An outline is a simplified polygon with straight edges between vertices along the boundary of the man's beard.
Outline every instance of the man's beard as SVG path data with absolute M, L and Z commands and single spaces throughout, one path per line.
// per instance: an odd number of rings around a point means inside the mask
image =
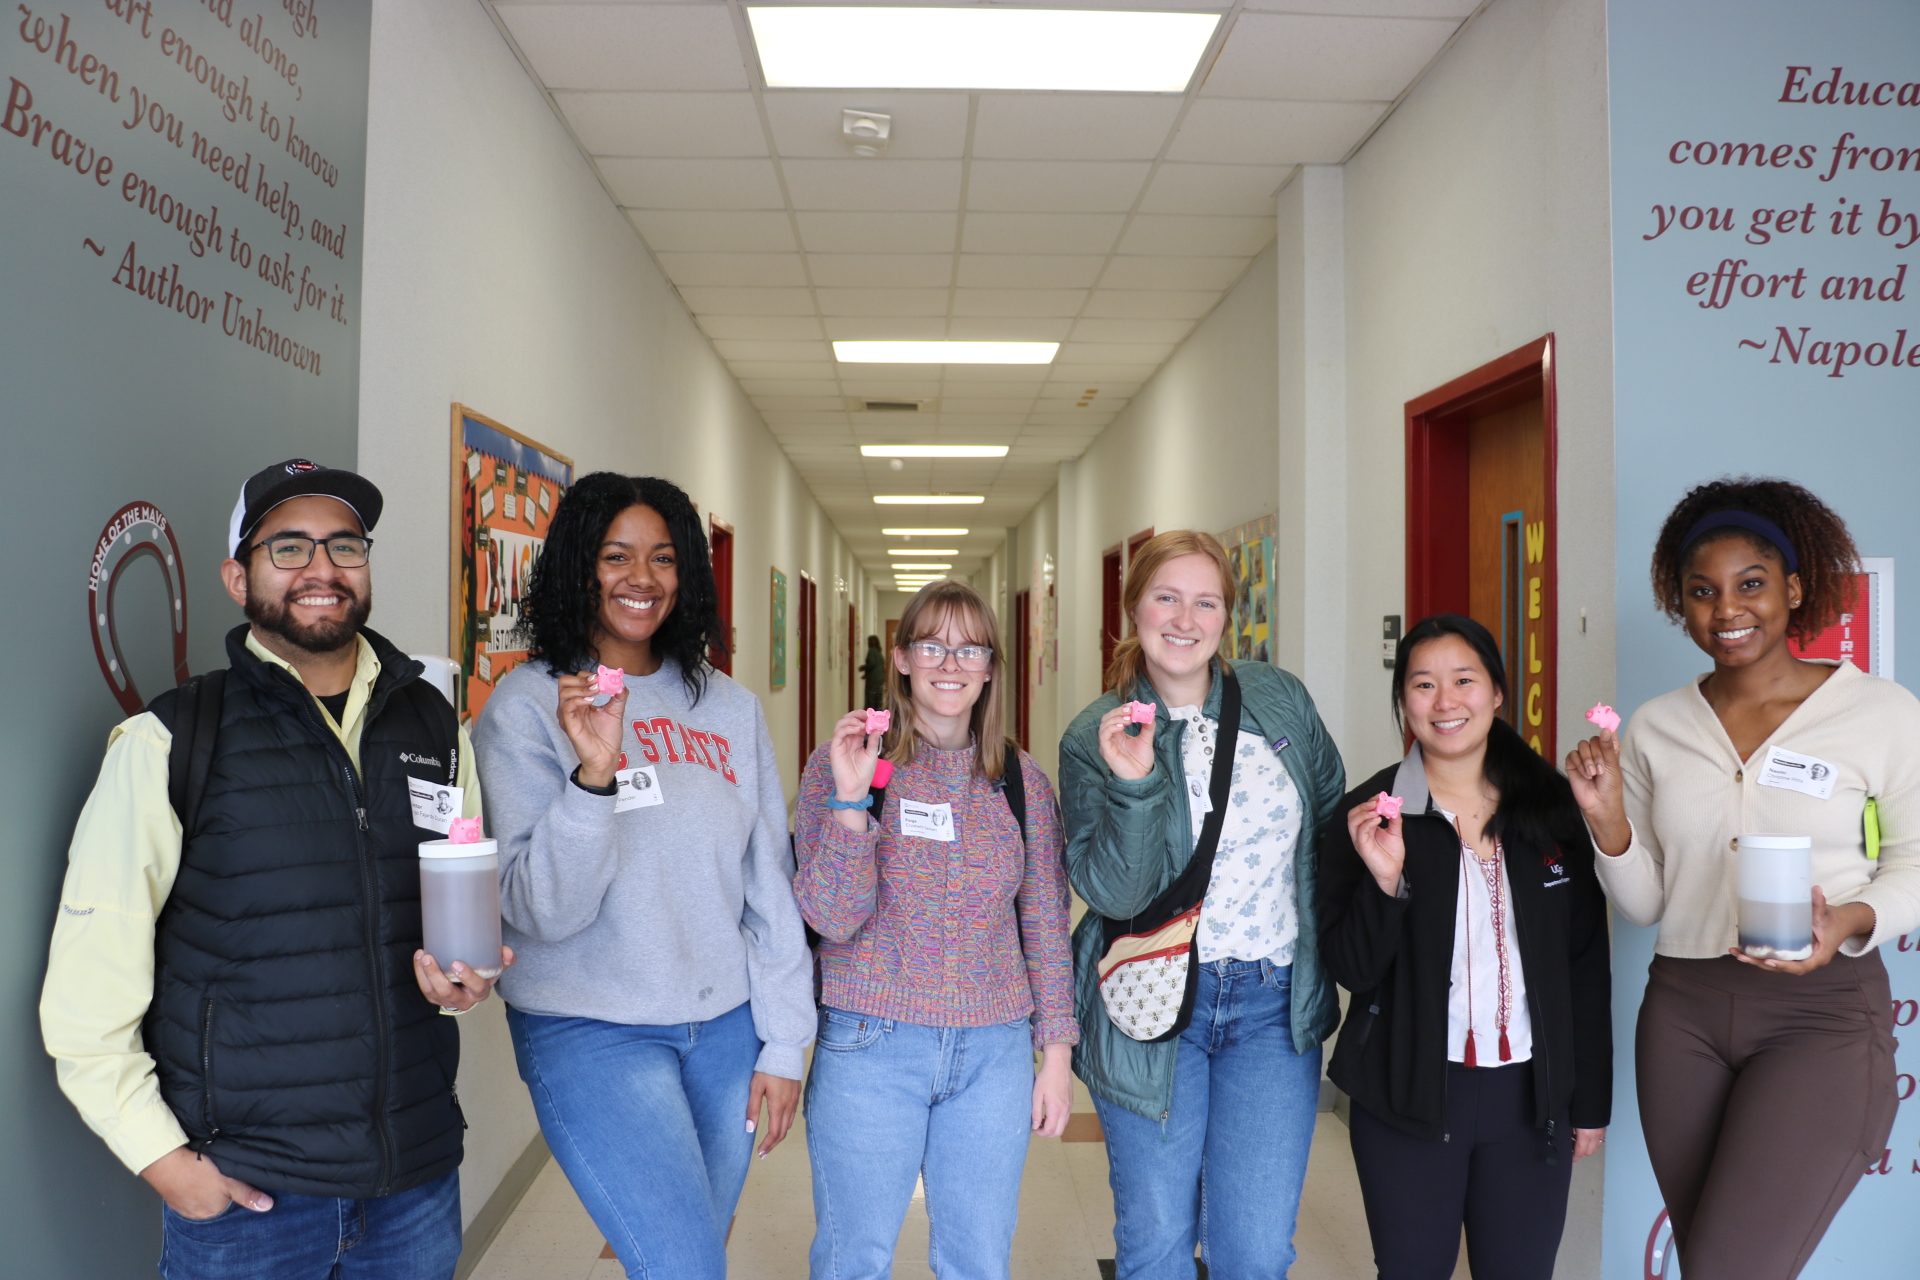
M 370 601 L 357 596 L 343 584 L 333 583 L 322 586 L 303 585 L 286 592 L 276 600 L 265 599 L 263 593 L 250 587 L 244 611 L 249 622 L 262 630 L 277 636 L 298 648 L 314 654 L 332 653 L 352 644 L 370 615 Z M 349 615 L 342 620 L 303 625 L 293 619 L 291 601 L 294 597 L 318 592 L 342 595 L 349 603 Z

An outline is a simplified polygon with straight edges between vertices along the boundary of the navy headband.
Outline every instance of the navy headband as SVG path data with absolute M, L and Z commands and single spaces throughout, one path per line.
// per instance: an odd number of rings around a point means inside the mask
M 1744 511 L 1726 510 L 1710 514 L 1700 520 L 1691 528 L 1682 544 L 1682 556 L 1708 533 L 1716 530 L 1736 528 L 1756 535 L 1776 548 L 1782 554 L 1788 574 L 1797 573 L 1799 567 L 1797 555 L 1791 542 L 1779 527 L 1762 517 Z

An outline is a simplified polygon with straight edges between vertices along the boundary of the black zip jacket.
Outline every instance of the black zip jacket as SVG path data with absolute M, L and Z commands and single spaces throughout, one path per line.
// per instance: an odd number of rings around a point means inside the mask
M 1377 1118 L 1417 1138 L 1445 1138 L 1448 1012 L 1462 848 L 1454 827 L 1433 806 L 1417 748 L 1401 765 L 1383 770 L 1344 796 L 1320 839 L 1320 947 L 1329 974 L 1352 995 L 1328 1070 L 1334 1083 Z M 1610 961 L 1605 901 L 1593 869 L 1593 848 L 1578 810 L 1569 805 L 1555 843 L 1503 840 L 1533 1042 L 1536 1125 L 1550 1130 L 1567 1109 L 1575 1129 L 1607 1126 L 1612 1092 Z M 1404 896 L 1384 894 L 1355 849 L 1346 825 L 1349 811 L 1382 790 L 1403 798 Z

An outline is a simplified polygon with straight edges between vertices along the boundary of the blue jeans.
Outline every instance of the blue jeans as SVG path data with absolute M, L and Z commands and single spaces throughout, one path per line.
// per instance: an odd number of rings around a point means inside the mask
M 170 1280 L 450 1280 L 462 1248 L 458 1172 L 413 1189 L 377 1198 L 347 1199 L 272 1192 L 274 1207 L 261 1214 L 233 1204 L 212 1219 L 188 1219 L 163 1206 L 163 1232 L 159 1274 Z
M 651 1026 L 529 1014 L 509 1008 L 508 1019 L 520 1075 L 527 1085 L 542 1129 L 554 1156 L 632 1280 L 724 1280 L 726 1235 L 750 1164 L 753 1136 L 746 1131 L 750 1082 L 762 1046 L 745 1003 L 707 1022 Z
M 1196 1239 L 1216 1280 L 1284 1280 L 1295 1257 L 1292 1241 L 1318 1106 L 1321 1050 L 1295 1053 L 1291 1033 L 1290 967 L 1230 959 L 1201 966 L 1193 1019 L 1178 1040 L 1172 1103 L 1164 1125 L 1095 1097 L 1106 1140 L 1115 1205 L 1116 1280 L 1193 1280 Z
M 1008 1276 L 1021 1178 L 1029 1143 L 1034 1072 L 1030 1019 L 972 1028 L 929 1027 L 828 1008 L 822 1010 L 806 1098 L 806 1132 L 812 1171 L 816 1232 L 809 1257 L 812 1280 L 886 1280 L 917 1177 L 923 1179 L 930 1224 L 929 1264 L 939 1280 L 1004 1280 Z

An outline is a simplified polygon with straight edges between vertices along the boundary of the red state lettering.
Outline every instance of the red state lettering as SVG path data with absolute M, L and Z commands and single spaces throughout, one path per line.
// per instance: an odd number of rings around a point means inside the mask
M 674 753 L 673 732 L 677 726 L 672 717 L 655 717 L 651 722 L 652 729 L 660 735 L 668 753 L 669 761 L 675 763 L 681 762 L 681 756 Z
M 715 749 L 718 761 L 718 769 L 722 777 L 732 784 L 738 786 L 738 778 L 728 762 L 730 743 L 728 739 L 716 733 L 712 733 L 707 736 Z
M 649 731 L 649 721 L 637 719 L 631 723 L 643 753 L 649 763 L 659 763 L 660 754 Z
M 699 761 L 711 770 L 717 771 L 711 749 L 711 735 L 707 732 L 693 729 L 683 726 L 682 731 L 685 738 L 689 740 L 692 748 L 697 749 Z M 690 759 L 694 758 L 694 751 L 689 749 L 688 754 Z

